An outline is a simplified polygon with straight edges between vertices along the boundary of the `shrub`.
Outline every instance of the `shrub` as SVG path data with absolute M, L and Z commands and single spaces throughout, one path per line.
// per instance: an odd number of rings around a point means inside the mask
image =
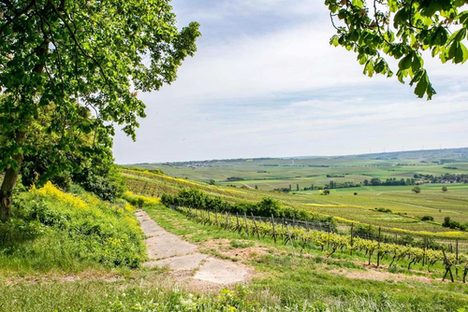
M 375 208 L 373 209 L 379 212 L 388 213 L 392 213 L 392 210 L 387 208 Z
M 434 218 L 431 216 L 423 216 L 422 218 L 421 216 L 421 221 L 434 221 Z
M 9 263 L 15 271 L 20 267 L 33 267 L 37 269 L 48 270 L 56 268 L 68 270 L 75 270 L 86 265 L 102 265 L 108 267 L 122 266 L 131 268 L 138 267 L 145 257 L 144 252 L 143 235 L 130 207 L 124 201 L 117 204 L 111 204 L 100 200 L 95 196 L 88 193 L 77 196 L 63 192 L 48 182 L 44 187 L 19 194 L 16 199 L 11 222 L 0 225 L 0 235 L 3 239 L 0 244 L 0 262 L 7 270 Z
M 446 217 L 445 216 L 444 221 L 442 224 L 443 227 L 445 227 L 453 229 L 458 229 L 464 231 L 467 229 L 467 225 L 462 224 L 456 221 L 451 220 L 451 218 L 450 217 Z
M 378 236 L 378 234 L 372 226 L 368 225 L 363 225 L 359 224 L 354 228 L 353 233 L 353 235 L 359 237 L 369 239 L 373 239 Z
M 447 186 L 442 186 L 442 192 L 447 192 L 448 190 Z
M 412 191 L 417 194 L 421 193 L 421 188 L 418 186 L 416 186 L 412 188 Z
M 330 217 L 324 217 L 313 214 L 309 212 L 288 207 L 282 207 L 279 202 L 271 198 L 264 198 L 260 201 L 256 203 L 248 203 L 244 202 L 238 203 L 232 203 L 225 201 L 218 197 L 207 195 L 200 191 L 192 189 L 181 190 L 176 196 L 165 194 L 161 197 L 161 203 L 169 207 L 173 206 L 177 206 L 221 212 L 227 212 L 233 214 L 243 214 L 267 217 L 275 217 L 301 220 L 308 221 L 321 221 L 329 224 L 332 229 L 336 228 L 334 219 Z

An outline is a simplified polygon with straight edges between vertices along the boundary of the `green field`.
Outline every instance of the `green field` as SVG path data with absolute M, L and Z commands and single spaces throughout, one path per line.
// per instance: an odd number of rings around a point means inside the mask
M 154 164 L 147 163 L 128 166 L 149 169 L 160 169 L 171 176 L 182 177 L 205 182 L 212 180 L 217 184 L 243 186 L 265 190 L 272 190 L 276 188 L 288 188 L 290 184 L 295 191 L 297 184 L 300 189 L 311 186 L 320 187 L 327 185 L 332 181 L 338 183 L 348 182 L 359 183 L 372 178 L 379 178 L 383 180 L 389 178 L 404 179 L 411 178 L 416 174 L 429 174 L 439 176 L 443 174 L 468 174 L 468 149 L 449 149 L 445 150 L 405 152 L 347 156 L 321 157 L 279 158 L 245 159 L 201 161 Z M 231 177 L 241 178 L 241 181 L 228 181 Z
M 432 232 L 437 235 L 452 234 L 456 232 L 459 237 L 467 237 L 466 233 L 452 230 L 441 226 L 444 217 L 448 216 L 460 222 L 468 222 L 468 185 L 453 185 L 449 187 L 449 192 L 443 193 L 440 189 L 440 185 L 423 185 L 419 194 L 414 194 L 409 186 L 402 186 L 368 187 L 332 190 L 329 196 L 321 195 L 319 191 L 312 191 L 285 193 L 211 185 L 183 179 L 177 179 L 154 173 L 129 170 L 122 170 L 130 189 L 152 196 L 157 196 L 166 192 L 173 193 L 186 188 L 192 188 L 199 189 L 210 194 L 223 197 L 229 201 L 257 201 L 265 197 L 272 197 L 287 206 L 342 218 L 347 222 L 357 222 L 391 228 L 395 228 L 417 232 L 424 231 Z M 434 217 L 434 222 L 424 222 L 419 218 L 427 215 Z M 391 209 L 391 213 L 378 212 L 375 208 L 384 208 Z
M 410 259 L 404 258 L 392 265 L 391 257 L 382 257 L 379 267 L 375 267 L 376 255 L 372 256 L 372 265 L 367 265 L 368 257 L 362 249 L 351 253 L 345 249 L 329 255 L 329 248 L 311 244 L 305 247 L 295 242 L 285 244 L 282 239 L 277 242 L 267 236 L 260 237 L 241 231 L 233 231 L 216 225 L 200 222 L 160 204 L 158 198 L 148 198 L 125 193 L 123 197 L 112 203 L 103 201 L 75 186 L 67 193 L 49 183 L 43 188 L 17 192 L 12 220 L 0 226 L 0 311 L 367 311 L 465 311 L 468 306 L 468 293 L 459 270 L 454 283 L 440 282 L 445 269 L 439 260 L 430 269 L 419 260 L 409 270 Z M 253 275 L 247 284 L 209 291 L 190 288 L 177 284 L 177 278 L 165 269 L 149 269 L 141 265 L 146 258 L 142 233 L 133 214 L 135 208 L 126 201 L 139 205 L 163 228 L 199 246 L 199 250 L 211 256 L 243 263 L 252 269 Z M 413 194 L 402 187 L 379 187 L 364 189 L 356 196 L 346 189 L 334 190 L 330 196 L 318 195 L 317 191 L 291 194 L 213 185 L 172 177 L 154 172 L 120 169 L 129 188 L 140 194 L 159 196 L 165 193 L 174 194 L 183 189 L 194 188 L 230 201 L 254 201 L 271 194 L 284 204 L 303 209 L 323 209 L 322 213 L 333 213 L 333 209 L 349 210 L 339 203 L 367 197 L 367 205 L 357 209 L 368 217 L 377 213 L 367 208 L 386 196 L 392 198 L 401 193 L 406 202 L 428 200 L 440 192 L 438 186 L 423 186 L 422 194 Z M 465 186 L 452 186 L 444 196 L 462 197 L 458 192 L 466 192 Z M 435 230 L 441 227 L 434 223 Z M 455 205 L 450 210 L 457 211 Z

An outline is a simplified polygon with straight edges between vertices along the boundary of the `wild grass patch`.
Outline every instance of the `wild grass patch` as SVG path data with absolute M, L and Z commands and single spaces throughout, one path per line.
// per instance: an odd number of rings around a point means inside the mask
M 74 271 L 91 266 L 116 267 L 126 267 L 135 268 L 139 266 L 144 257 L 143 235 L 129 205 L 122 202 L 111 204 L 100 200 L 92 195 L 75 195 L 64 192 L 48 182 L 43 188 L 21 193 L 16 196 L 12 219 L 8 222 L 0 225 L 0 266 L 2 271 L 18 272 L 59 270 Z

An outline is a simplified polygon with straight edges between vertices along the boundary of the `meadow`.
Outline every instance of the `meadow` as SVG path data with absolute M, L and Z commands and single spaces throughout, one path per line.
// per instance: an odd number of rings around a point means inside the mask
M 103 201 L 75 186 L 68 193 L 49 183 L 43 188 L 19 191 L 15 196 L 16 202 L 12 220 L 0 227 L 2 242 L 0 246 L 0 311 L 278 311 L 465 311 L 468 306 L 468 294 L 459 271 L 455 283 L 439 282 L 444 269 L 438 262 L 428 271 L 424 264 L 416 263 L 408 270 L 408 260 L 403 260 L 390 267 L 390 257 L 382 258 L 379 268 L 367 265 L 368 255 L 357 250 L 351 254 L 345 250 L 330 254 L 318 245 L 309 245 L 305 248 L 295 243 L 276 242 L 270 237 L 260 237 L 241 231 L 233 231 L 214 224 L 200 222 L 196 219 L 162 205 L 157 197 L 143 196 L 152 192 L 174 194 L 189 187 L 229 200 L 255 200 L 262 191 L 217 186 L 171 177 L 155 172 L 121 169 L 132 192 L 126 192 L 122 198 L 112 203 Z M 142 233 L 133 215 L 136 205 L 147 211 L 154 220 L 167 230 L 199 246 L 201 251 L 220 258 L 242 262 L 256 271 L 249 283 L 207 292 L 197 289 L 191 289 L 177 283 L 166 270 L 145 268 L 142 263 L 146 259 Z
M 412 186 L 388 186 L 347 188 L 332 190 L 329 195 L 322 195 L 320 190 L 292 192 L 288 193 L 272 191 L 257 190 L 250 188 L 234 187 L 218 185 L 210 185 L 206 183 L 171 177 L 155 172 L 130 169 L 122 169 L 121 171 L 130 189 L 149 196 L 159 196 L 165 193 L 176 193 L 181 190 L 190 188 L 200 190 L 208 194 L 214 195 L 232 202 L 246 201 L 251 202 L 258 201 L 267 196 L 279 201 L 283 206 L 307 211 L 327 216 L 333 216 L 337 221 L 348 225 L 352 223 L 378 226 L 401 233 L 426 234 L 442 238 L 454 238 L 467 239 L 467 232 L 446 228 L 441 225 L 445 217 L 449 217 L 460 222 L 468 222 L 467 204 L 468 198 L 468 185 L 450 185 L 448 192 L 442 192 L 441 185 L 428 184 L 420 186 L 421 192 L 417 194 L 411 191 Z M 432 216 L 434 221 L 421 221 L 422 216 Z

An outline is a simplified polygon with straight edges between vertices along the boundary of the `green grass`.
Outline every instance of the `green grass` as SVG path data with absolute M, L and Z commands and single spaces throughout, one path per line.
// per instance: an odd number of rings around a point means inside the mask
M 299 247 L 276 245 L 269 239 L 253 239 L 242 234 L 226 231 L 218 227 L 199 224 L 187 219 L 177 212 L 168 209 L 160 205 L 146 207 L 147 212 L 161 225 L 172 232 L 176 233 L 193 242 L 202 243 L 222 239 L 230 240 L 229 248 L 241 249 L 255 247 L 269 249 L 268 253 L 252 259 L 247 259 L 247 263 L 255 268 L 261 277 L 254 279 L 248 287 L 248 292 L 252 297 L 247 300 L 254 302 L 262 302 L 266 307 L 273 302 L 286 306 L 303 307 L 306 302 L 312 306 L 328 308 L 339 311 L 353 310 L 362 311 L 453 311 L 468 304 L 468 289 L 460 283 L 452 284 L 436 282 L 428 284 L 414 281 L 400 282 L 393 282 L 351 279 L 339 275 L 333 272 L 339 269 L 350 270 L 364 270 L 363 263 L 367 260 L 364 255 L 337 254 L 327 259 L 319 249 L 311 249 L 301 252 Z M 442 273 L 438 271 L 433 276 L 438 276 Z M 211 250 L 216 253 L 220 251 Z
M 23 274 L 54 271 L 67 272 L 77 272 L 92 268 L 105 268 L 122 267 L 131 268 L 138 267 L 145 256 L 145 250 L 142 240 L 142 233 L 134 216 L 128 205 L 123 202 L 119 204 L 112 204 L 104 202 L 89 194 L 82 192 L 80 196 L 65 193 L 48 183 L 43 189 L 20 193 L 15 199 L 15 205 L 12 218 L 9 222 L 0 224 L 0 272 L 4 274 Z
M 424 174 L 441 175 L 445 173 L 468 173 L 468 149 L 453 150 L 423 151 L 367 155 L 322 157 L 278 158 L 222 160 L 156 164 L 139 164 L 131 166 L 149 169 L 160 169 L 171 176 L 184 177 L 194 180 L 207 182 L 213 178 L 219 185 L 235 185 L 239 186 L 246 185 L 253 188 L 256 184 L 261 190 L 271 190 L 275 188 L 287 188 L 291 184 L 294 190 L 297 183 L 301 188 L 308 187 L 312 184 L 316 186 L 323 186 L 331 181 L 338 182 L 352 182 L 356 183 L 376 177 L 384 180 L 388 178 L 404 179 L 413 177 L 417 173 Z M 244 179 L 243 181 L 229 182 L 225 180 L 230 177 L 239 177 Z M 457 169 L 447 169 L 448 166 Z
M 265 197 L 270 197 L 277 200 L 285 206 L 309 211 L 328 216 L 338 217 L 337 220 L 349 224 L 353 222 L 380 226 L 403 234 L 407 232 L 415 234 L 430 233 L 434 237 L 449 239 L 459 238 L 468 240 L 468 233 L 445 228 L 441 225 L 444 218 L 448 216 L 453 220 L 463 223 L 468 222 L 468 185 L 450 185 L 447 193 L 441 192 L 441 185 L 421 185 L 421 194 L 416 194 L 411 191 L 412 186 L 387 186 L 355 188 L 332 190 L 330 196 L 321 195 L 319 191 L 307 191 L 284 193 L 243 188 L 237 188 L 215 185 L 179 178 L 174 178 L 166 175 L 145 171 L 139 171 L 127 169 L 121 169 L 129 188 L 136 193 L 152 196 L 159 196 L 165 193 L 176 193 L 183 189 L 192 188 L 200 190 L 208 194 L 215 195 L 232 202 L 256 202 Z M 427 215 L 434 216 L 434 222 L 424 222 L 419 219 Z M 375 210 L 375 208 L 391 209 L 392 213 L 383 213 Z
M 0 311 L 201 311 L 418 311 L 455 311 L 468 304 L 468 291 L 464 285 L 434 282 L 429 284 L 412 281 L 391 282 L 353 279 L 336 274 L 337 270 L 359 272 L 368 272 L 362 265 L 366 258 L 360 255 L 336 254 L 327 259 L 319 250 L 311 249 L 302 252 L 298 247 L 278 245 L 268 239 L 257 240 L 238 233 L 194 222 L 180 214 L 161 205 L 150 202 L 145 203 L 145 210 L 164 228 L 200 245 L 201 251 L 223 256 L 223 252 L 233 250 L 261 249 L 267 252 L 239 260 L 254 268 L 257 273 L 249 284 L 211 293 L 175 287 L 166 270 L 153 270 L 142 268 L 109 270 L 108 262 L 101 262 L 104 250 L 108 259 L 117 259 L 128 251 L 129 246 L 141 246 L 141 233 L 135 233 L 135 240 L 123 241 L 112 250 L 106 249 L 106 242 L 89 233 L 75 233 L 81 226 L 92 222 L 102 228 L 109 222 L 117 229 L 109 233 L 116 237 L 124 237 L 134 231 L 131 213 L 123 204 L 106 204 L 84 193 L 74 197 L 51 191 L 43 193 L 22 193 L 15 214 L 16 223 L 21 219 L 42 229 L 49 228 L 32 237 L 10 236 L 10 247 L 17 252 L 2 254 L 0 276 Z M 230 243 L 223 248 L 209 247 L 211 243 L 224 239 Z M 40 202 L 45 212 L 37 218 L 32 218 L 33 212 L 41 211 L 33 206 Z M 92 249 L 76 250 L 77 246 L 87 247 L 92 240 L 98 243 Z M 70 259 L 61 264 L 54 257 L 60 258 L 58 251 Z M 51 224 L 45 224 L 46 216 L 51 216 Z M 50 249 L 55 250 L 50 257 L 45 255 Z M 7 264 L 16 261 L 17 267 Z M 43 239 L 49 242 L 37 244 Z M 67 242 L 64 246 L 59 240 Z

